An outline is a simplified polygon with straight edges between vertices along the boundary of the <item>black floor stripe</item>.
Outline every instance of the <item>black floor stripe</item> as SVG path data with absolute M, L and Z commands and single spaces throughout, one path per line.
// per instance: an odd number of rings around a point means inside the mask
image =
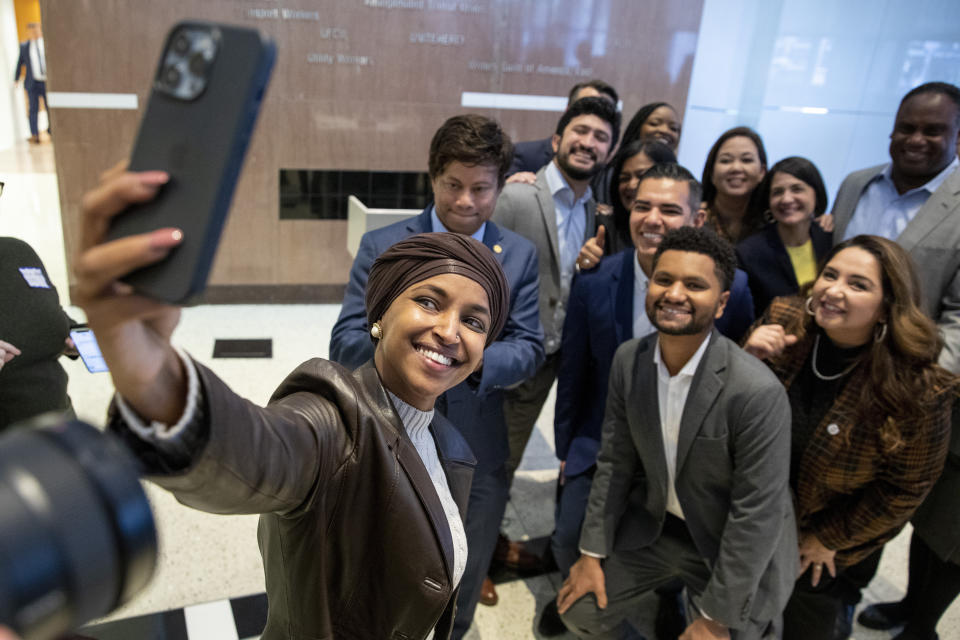
M 183 610 L 178 609 L 164 612 L 128 618 L 81 628 L 77 633 L 82 637 L 92 638 L 96 640 L 189 640 L 187 632 Z
M 232 599 L 231 604 L 239 639 L 243 639 L 258 636 L 263 632 L 267 618 L 267 598 L 265 593 Z

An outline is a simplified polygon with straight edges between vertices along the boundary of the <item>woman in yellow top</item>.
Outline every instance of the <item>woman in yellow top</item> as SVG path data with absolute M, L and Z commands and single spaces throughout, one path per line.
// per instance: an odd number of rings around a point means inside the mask
M 747 273 L 749 286 L 753 297 L 756 316 L 760 317 L 774 297 L 796 294 L 803 285 L 813 281 L 816 277 L 818 262 L 832 247 L 832 234 L 823 230 L 814 220 L 825 212 L 827 205 L 827 195 L 821 175 L 813 163 L 804 158 L 794 156 L 781 160 L 773 166 L 755 190 L 749 206 L 754 215 L 774 219 L 758 233 L 739 243 L 736 248 L 740 267 Z

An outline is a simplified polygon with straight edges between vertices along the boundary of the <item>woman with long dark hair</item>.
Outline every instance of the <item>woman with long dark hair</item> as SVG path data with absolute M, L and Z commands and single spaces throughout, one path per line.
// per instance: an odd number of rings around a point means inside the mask
M 681 129 L 680 117 L 672 106 L 665 102 L 653 102 L 642 106 L 633 116 L 625 129 L 620 141 L 621 149 L 636 140 L 653 140 L 665 145 L 676 155 Z M 610 206 L 614 206 L 617 201 L 610 192 L 611 186 L 616 183 L 616 175 L 611 168 L 612 160 L 605 170 L 598 173 L 590 183 L 601 213 Z
M 817 264 L 830 249 L 832 244 L 832 234 L 823 230 L 813 219 L 825 213 L 827 206 L 827 194 L 821 175 L 814 164 L 805 158 L 793 156 L 779 161 L 769 170 L 753 193 L 748 209 L 748 218 L 773 218 L 759 232 L 742 241 L 736 248 L 740 267 L 747 273 L 756 313 L 759 318 L 774 297 L 793 295 L 816 278 Z
M 604 238 L 603 251 L 604 255 L 612 255 L 633 246 L 629 228 L 630 210 L 639 185 L 640 177 L 655 164 L 666 162 L 676 162 L 676 157 L 670 148 L 658 141 L 650 139 L 638 139 L 621 147 L 611 164 L 611 180 L 608 196 L 612 206 L 612 214 L 597 213 L 597 228 L 604 227 Z
M 857 236 L 834 247 L 805 297 L 776 298 L 744 345 L 746 350 L 765 360 L 787 387 L 792 409 L 792 451 L 790 475 L 799 530 L 801 575 L 784 613 L 784 639 L 813 640 L 848 637 L 852 611 L 875 570 L 883 545 L 898 533 L 927 495 L 943 468 L 947 452 L 951 412 L 958 378 L 936 364 L 942 342 L 935 325 L 922 311 L 919 278 L 908 254 L 897 244 L 877 236 Z
M 129 173 L 117 170 L 85 197 L 82 248 L 75 265 L 77 299 L 97 336 L 118 392 L 110 425 L 138 455 L 150 478 L 188 505 L 217 513 L 257 513 L 269 606 L 264 638 L 447 638 L 450 634 L 455 600 L 467 557 L 463 522 L 475 459 L 454 426 L 433 411 L 436 398 L 480 369 L 484 351 L 504 327 L 509 305 L 508 284 L 492 251 L 474 239 L 455 233 L 418 234 L 398 242 L 379 256 L 370 269 L 366 291 L 366 312 L 375 349 L 372 361 L 352 372 L 328 360 L 309 359 L 285 379 L 264 409 L 238 396 L 216 375 L 170 344 L 180 309 L 137 295 L 116 279 L 135 269 L 161 260 L 184 240 L 180 231 L 168 228 L 108 242 L 103 238 L 110 219 L 132 203 L 150 200 L 170 177 L 162 172 Z
M 766 152 L 761 138 L 757 132 L 750 128 L 741 126 L 730 129 L 721 135 L 710 150 L 704 167 L 702 181 L 706 218 L 705 225 L 735 245 L 750 235 L 760 230 L 764 223 L 762 216 L 747 210 L 751 195 L 766 173 L 767 163 Z

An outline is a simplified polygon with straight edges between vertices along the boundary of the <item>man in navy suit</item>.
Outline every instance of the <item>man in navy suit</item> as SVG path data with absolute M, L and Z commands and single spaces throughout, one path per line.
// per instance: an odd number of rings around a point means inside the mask
M 642 177 L 630 216 L 630 231 L 636 250 L 630 249 L 604 259 L 595 270 L 581 272 L 573 281 L 562 336 L 555 416 L 555 444 L 557 457 L 561 462 L 561 490 L 556 510 L 555 530 L 551 538 L 551 549 L 564 578 L 579 555 L 578 543 L 599 451 L 610 370 L 617 347 L 631 338 L 642 338 L 656 330 L 646 313 L 644 303 L 657 247 L 667 231 L 686 226 L 701 227 L 704 216 L 699 209 L 701 185 L 687 169 L 672 163 L 656 164 Z M 753 304 L 745 273 L 737 269 L 724 313 L 715 323 L 717 330 L 737 341 L 753 322 Z M 541 619 L 540 629 L 542 636 L 565 631 L 556 614 L 556 602 L 550 602 Z
M 452 638 L 461 638 L 469 628 L 489 566 L 508 496 L 508 484 L 505 464 L 508 454 L 507 429 L 503 413 L 502 389 L 532 376 L 544 359 L 543 334 L 539 319 L 538 262 L 535 245 L 521 236 L 490 221 L 512 156 L 512 144 L 497 123 L 480 115 L 468 114 L 451 118 L 436 132 L 430 147 L 429 169 L 435 202 L 416 217 L 364 234 L 352 268 L 340 316 L 331 334 L 330 359 L 350 367 L 357 367 L 373 357 L 374 349 L 367 324 L 364 296 L 369 270 L 377 256 L 394 243 L 413 234 L 425 232 L 454 232 L 469 235 L 486 245 L 501 263 L 510 286 L 510 307 L 508 321 L 499 339 L 484 350 L 482 370 L 438 399 L 437 407 L 462 433 L 477 459 L 465 525 L 468 547 L 467 567 L 460 586 Z
M 14 82 L 19 83 L 21 68 L 25 68 L 24 87 L 28 95 L 29 103 L 29 121 L 31 136 L 28 140 L 32 143 L 39 143 L 38 115 L 40 98 L 42 97 L 46 108 L 47 104 L 46 89 L 46 73 L 45 50 L 41 28 L 39 23 L 30 23 L 28 27 L 30 39 L 20 44 L 20 52 L 15 71 Z
M 514 148 L 513 160 L 508 173 L 508 177 L 520 173 L 534 174 L 553 159 L 552 136 L 547 138 L 538 140 L 518 142 Z M 599 79 L 595 79 L 579 83 L 572 87 L 569 94 L 567 107 L 583 97 L 599 97 L 610 100 L 616 106 L 619 102 L 619 97 L 614 87 Z M 532 183 L 535 177 L 529 174 L 526 179 L 520 181 Z

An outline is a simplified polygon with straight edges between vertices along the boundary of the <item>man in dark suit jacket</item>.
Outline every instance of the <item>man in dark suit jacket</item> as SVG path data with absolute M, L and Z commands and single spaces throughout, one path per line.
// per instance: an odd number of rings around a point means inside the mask
M 956 147 L 960 141 L 960 88 L 946 83 L 931 81 L 908 92 L 899 106 L 889 144 L 890 163 L 854 172 L 842 182 L 833 210 L 835 225 L 835 243 L 862 232 L 884 236 L 903 246 L 912 256 L 924 285 L 925 311 L 936 321 L 945 341 L 938 363 L 955 373 L 960 373 L 960 223 L 960 173 Z M 909 597 L 903 601 L 872 605 L 859 615 L 860 623 L 871 628 L 887 629 L 907 623 L 907 627 L 897 638 L 901 640 L 922 640 L 935 637 L 936 620 L 960 591 L 960 569 L 956 557 L 943 552 L 943 546 L 955 538 L 955 530 L 927 525 L 932 522 L 950 523 L 958 521 L 955 494 L 943 492 L 960 484 L 955 456 L 950 458 L 940 482 L 917 512 L 921 525 L 916 526 L 911 544 Z M 958 451 L 955 438 L 951 452 Z
M 46 67 L 44 41 L 39 23 L 29 23 L 28 28 L 31 38 L 21 44 L 18 61 L 15 70 L 14 82 L 19 83 L 21 69 L 25 67 L 24 87 L 28 95 L 29 107 L 30 142 L 39 143 L 38 115 L 39 107 L 39 100 L 42 96 L 46 108 L 47 103 L 46 92 Z
M 600 445 L 602 423 L 610 370 L 617 347 L 629 339 L 643 337 L 654 331 L 643 307 L 654 255 L 664 232 L 685 226 L 700 227 L 704 221 L 699 206 L 701 195 L 700 184 L 690 172 L 676 164 L 661 164 L 653 167 L 643 176 L 636 198 L 641 204 L 631 218 L 632 239 L 636 247 L 605 258 L 597 269 L 582 272 L 575 278 L 568 305 L 561 346 L 554 429 L 556 454 L 562 465 L 561 485 L 551 548 L 564 578 L 579 555 L 578 542 Z M 753 304 L 745 273 L 737 269 L 724 313 L 715 323 L 719 332 L 738 341 L 753 322 Z M 539 628 L 543 636 L 562 626 L 552 623 L 557 607 L 552 601 L 544 611 Z
M 523 172 L 534 173 L 538 171 L 553 159 L 552 136 L 547 138 L 538 140 L 518 142 L 514 148 L 514 154 L 511 166 L 508 172 L 508 176 Z M 619 97 L 615 89 L 607 83 L 597 78 L 589 81 L 576 84 L 571 88 L 568 98 L 567 109 L 575 101 L 585 97 L 599 97 L 608 99 L 616 106 L 619 102 Z
M 491 558 L 508 496 L 507 474 L 504 467 L 508 453 L 507 434 L 501 389 L 531 376 L 543 360 L 542 330 L 539 322 L 537 260 L 536 250 L 528 240 L 489 221 L 505 177 L 511 151 L 509 139 L 496 122 L 475 114 L 450 118 L 436 133 L 431 144 L 429 168 L 436 203 L 417 216 L 364 234 L 352 268 L 342 308 L 331 336 L 330 359 L 353 368 L 372 358 L 374 350 L 367 325 L 364 296 L 369 270 L 377 256 L 394 243 L 413 234 L 425 232 L 455 232 L 470 235 L 489 247 L 503 268 L 511 289 L 509 317 L 500 338 L 485 349 L 481 372 L 445 393 L 436 406 L 457 428 L 469 444 L 477 460 L 465 523 L 468 546 L 467 566 L 461 585 L 452 638 L 460 638 L 469 629 Z
M 622 621 L 645 593 L 678 577 L 686 584 L 690 638 L 760 639 L 770 632 L 791 593 L 797 569 L 796 530 L 788 484 L 791 409 L 783 386 L 762 363 L 719 334 L 713 326 L 728 301 L 737 261 L 731 247 L 708 231 L 685 227 L 668 232 L 655 253 L 645 308 L 658 333 L 622 344 L 613 362 L 603 426 L 603 439 L 580 542 L 581 555 L 560 591 L 557 603 L 566 625 L 585 638 L 616 638 Z

